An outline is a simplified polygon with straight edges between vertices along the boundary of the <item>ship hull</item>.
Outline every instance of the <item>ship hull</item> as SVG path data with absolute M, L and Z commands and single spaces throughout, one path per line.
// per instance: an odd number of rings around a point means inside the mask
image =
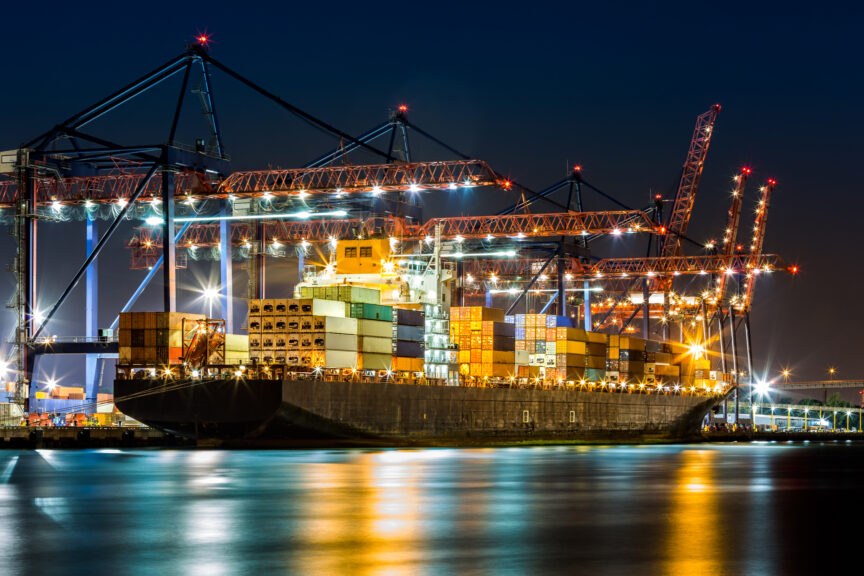
M 255 445 L 299 445 L 325 442 L 334 444 L 409 445 L 591 441 L 685 440 L 697 435 L 704 417 L 718 399 L 695 396 L 615 393 L 561 390 L 427 386 L 366 382 L 298 380 L 192 381 L 165 387 L 162 380 L 115 380 L 115 395 L 119 409 L 133 418 L 171 433 L 206 441 Z

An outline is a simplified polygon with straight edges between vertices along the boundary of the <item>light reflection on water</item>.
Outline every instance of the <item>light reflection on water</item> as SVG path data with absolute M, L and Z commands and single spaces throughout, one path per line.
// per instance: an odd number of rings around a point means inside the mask
M 861 518 L 860 487 L 864 477 L 864 447 L 857 445 L 728 445 L 472 449 L 227 452 L 221 451 L 49 451 L 0 453 L 0 471 L 9 471 L 0 483 L 0 565 L 2 574 L 55 573 L 60 562 L 64 573 L 208 574 L 273 573 L 333 574 L 500 573 L 681 574 L 796 574 L 808 567 L 809 550 L 828 544 L 839 550 L 850 535 L 811 529 L 838 506 L 851 517 Z

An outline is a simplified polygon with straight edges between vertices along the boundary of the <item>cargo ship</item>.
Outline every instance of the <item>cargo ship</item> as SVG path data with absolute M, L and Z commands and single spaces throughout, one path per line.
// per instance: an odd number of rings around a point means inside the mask
M 121 412 L 158 429 L 208 442 L 290 445 L 325 441 L 340 444 L 424 444 L 629 439 L 682 439 L 697 433 L 706 413 L 733 386 L 730 376 L 713 371 L 702 346 L 587 331 L 576 326 L 573 317 L 539 313 L 511 314 L 493 307 L 453 305 L 452 272 L 440 258 L 437 241 L 430 253 L 397 259 L 387 238 L 341 241 L 325 271 L 309 274 L 293 289 L 292 298 L 249 298 L 245 335 L 226 334 L 224 320 L 183 313 L 135 312 L 120 315 L 118 360 L 114 399 Z
M 226 445 L 297 446 L 324 443 L 339 445 L 429 445 L 593 441 L 685 440 L 696 435 L 707 412 L 718 401 L 715 395 L 600 390 L 599 385 L 568 388 L 470 387 L 391 382 L 366 377 L 330 379 L 287 375 L 281 378 L 157 379 L 119 379 L 115 381 L 118 409 L 134 418 L 158 429 L 206 443 L 222 443 Z
M 150 426 L 207 444 L 281 446 L 328 443 L 339 445 L 419 445 L 529 442 L 682 440 L 697 434 L 706 413 L 731 386 L 709 370 L 709 360 L 695 357 L 692 346 L 589 332 L 569 326 L 569 319 L 545 314 L 504 315 L 502 309 L 453 307 L 447 340 L 464 344 L 446 352 L 454 359 L 454 371 L 427 371 L 424 355 L 437 353 L 424 347 L 425 325 L 442 321 L 434 315 L 365 302 L 305 298 L 250 301 L 250 337 L 223 334 L 224 321 L 176 313 L 129 313 L 120 318 L 120 359 L 114 384 L 117 407 L 124 413 Z M 124 346 L 132 342 L 165 344 L 169 346 Z

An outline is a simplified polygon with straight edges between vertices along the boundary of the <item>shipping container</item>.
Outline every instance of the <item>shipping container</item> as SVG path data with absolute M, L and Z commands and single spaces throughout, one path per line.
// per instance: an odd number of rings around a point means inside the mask
M 357 335 L 364 336 L 386 338 L 392 339 L 392 335 L 393 327 L 392 322 L 388 321 L 356 319 L 357 325 Z
M 392 355 L 392 338 L 383 338 L 368 336 L 360 336 L 358 339 L 358 350 L 365 353 L 386 354 L 388 357 Z
M 425 337 L 425 329 L 423 326 L 407 325 L 398 325 L 394 324 L 392 333 L 395 340 L 410 341 L 424 341 Z
M 359 360 L 357 351 L 326 350 L 323 359 L 323 366 L 326 368 L 359 368 Z
M 572 327 L 573 326 L 571 318 L 564 316 L 550 315 L 546 315 L 546 328 Z
M 590 343 L 596 343 L 605 345 L 606 343 L 607 335 L 603 333 L 591 332 L 586 332 L 587 340 Z
M 392 312 L 393 316 L 393 322 L 398 325 L 409 326 L 424 326 L 424 313 L 419 310 L 393 308 Z
M 481 363 L 511 364 L 515 364 L 515 351 L 482 350 L 481 355 Z
M 312 340 L 312 348 L 318 350 L 337 350 L 358 351 L 358 337 L 353 334 L 345 334 L 322 332 L 315 332 L 311 334 Z M 301 348 L 302 346 L 302 337 L 301 339 Z
M 575 367 L 584 368 L 586 365 L 586 356 L 579 354 L 566 354 L 560 353 L 556 355 L 556 362 L 559 367 Z
M 587 351 L 586 343 L 583 341 L 559 340 L 555 342 L 555 352 L 559 354 L 574 354 L 585 355 Z
M 350 306 L 350 317 L 354 318 L 372 320 L 376 320 L 392 322 L 393 318 L 393 308 L 389 306 L 377 304 L 359 303 L 351 303 L 345 305 Z
M 359 354 L 359 368 L 365 370 L 390 370 L 392 366 L 392 356 L 389 354 L 383 354 L 363 352 L 364 353 Z
M 398 340 L 396 341 L 392 341 L 392 354 L 396 356 L 416 358 L 420 358 L 424 357 L 424 349 L 425 347 L 423 342 Z
M 307 316 L 322 316 L 345 317 L 349 316 L 348 311 L 349 304 L 343 302 L 321 299 L 293 299 L 288 301 L 288 312 L 290 315 Z
M 424 362 L 422 358 L 394 357 L 392 359 L 392 370 L 396 371 L 413 372 L 423 371 L 424 366 Z

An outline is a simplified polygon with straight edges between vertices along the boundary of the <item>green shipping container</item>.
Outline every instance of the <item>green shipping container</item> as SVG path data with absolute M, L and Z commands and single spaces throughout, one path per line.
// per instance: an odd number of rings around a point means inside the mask
M 387 321 L 392 321 L 393 317 L 392 307 L 378 304 L 360 303 L 352 303 L 350 305 L 350 315 L 352 318 Z
M 585 376 L 586 380 L 595 382 L 604 380 L 606 375 L 605 369 L 586 368 L 585 372 Z
M 380 290 L 355 286 L 338 286 L 338 290 L 337 299 L 342 301 L 349 302 L 369 304 L 380 304 Z

